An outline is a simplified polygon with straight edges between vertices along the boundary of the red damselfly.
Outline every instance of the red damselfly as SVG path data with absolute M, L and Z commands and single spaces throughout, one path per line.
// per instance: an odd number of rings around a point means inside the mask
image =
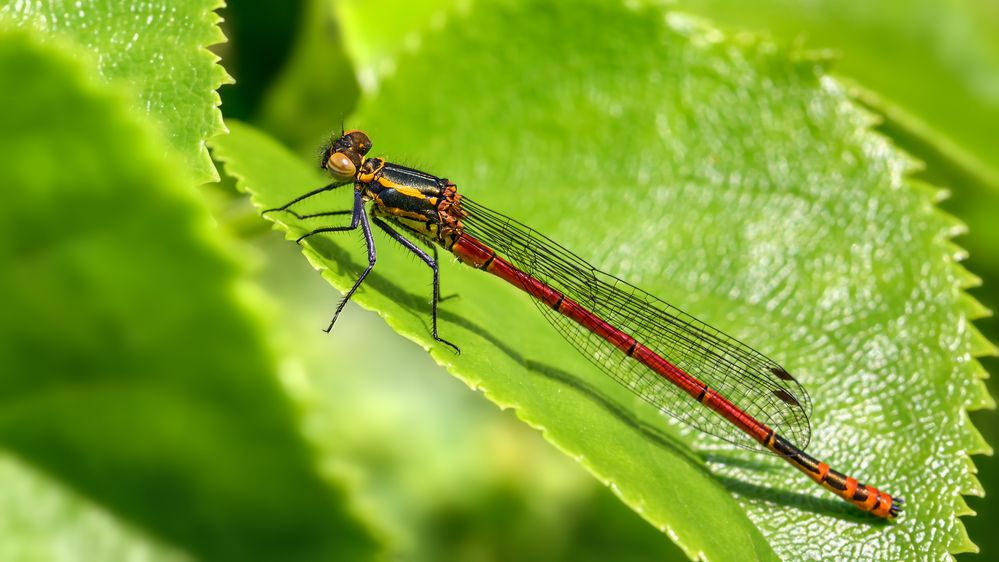
M 864 511 L 890 520 L 900 513 L 904 501 L 841 473 L 803 452 L 810 438 L 811 402 L 805 389 L 780 365 L 750 347 L 636 287 L 598 269 L 545 236 L 458 193 L 456 185 L 448 180 L 366 155 L 372 146 L 369 137 L 361 131 L 348 131 L 325 148 L 319 163 L 335 180 L 268 212 L 286 211 L 301 219 L 350 214 L 350 225 L 318 228 L 299 237 L 298 242 L 316 234 L 361 229 L 366 242 L 369 264 L 342 299 L 326 331 L 331 330 L 343 308 L 376 264 L 376 252 L 366 204 L 370 203 L 370 221 L 430 266 L 433 272 L 432 338 L 459 353 L 458 347 L 438 335 L 439 272 L 436 245 L 453 253 L 461 262 L 497 276 L 529 294 L 552 325 L 587 358 L 620 383 L 658 409 L 698 429 L 743 447 L 776 454 L 830 491 Z M 296 203 L 345 185 L 354 185 L 353 209 L 303 215 L 291 210 Z M 429 254 L 392 225 L 428 244 Z

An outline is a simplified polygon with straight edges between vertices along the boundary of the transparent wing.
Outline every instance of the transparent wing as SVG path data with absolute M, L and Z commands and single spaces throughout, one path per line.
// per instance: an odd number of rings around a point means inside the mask
M 732 337 L 702 322 L 648 293 L 594 267 L 561 246 L 525 225 L 480 205 L 465 197 L 461 202 L 467 215 L 462 221 L 465 232 L 481 241 L 524 272 L 569 297 L 699 380 L 747 413 L 804 449 L 810 440 L 811 401 L 805 389 L 777 363 Z M 553 326 L 585 356 L 610 376 L 662 411 L 697 429 L 749 449 L 765 451 L 758 443 L 729 422 L 641 363 L 631 358 L 606 341 L 536 300 L 538 307 Z

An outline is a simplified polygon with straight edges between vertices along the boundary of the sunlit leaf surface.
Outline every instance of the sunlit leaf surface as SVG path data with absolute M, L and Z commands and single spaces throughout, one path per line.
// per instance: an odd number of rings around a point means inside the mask
M 205 140 L 224 131 L 216 89 L 230 79 L 206 47 L 226 40 L 217 26 L 219 17 L 212 11 L 223 6 L 222 0 L 160 0 L 133 2 L 117 1 L 83 2 L 72 0 L 56 0 L 46 1 L 0 0 L 0 24 L 35 27 L 55 38 L 72 41 L 81 55 L 96 58 L 99 74 L 105 79 L 129 85 L 137 94 L 136 109 L 150 114 L 162 125 L 173 148 L 184 157 L 194 180 L 204 182 L 216 180 L 218 176 L 205 148 Z
M 966 452 L 986 449 L 966 420 L 965 407 L 988 403 L 973 354 L 988 349 L 966 321 L 974 306 L 960 292 L 968 277 L 953 261 L 958 249 L 947 240 L 959 226 L 934 207 L 935 190 L 907 178 L 911 160 L 869 130 L 870 122 L 820 64 L 761 42 L 729 38 L 684 17 L 594 3 L 564 8 L 538 2 L 509 6 L 486 3 L 446 16 L 434 29 L 414 38 L 384 74 L 375 75 L 351 124 L 372 134 L 376 154 L 452 178 L 463 192 L 546 233 L 594 263 L 718 326 L 779 360 L 807 386 L 815 403 L 811 452 L 838 468 L 908 499 L 905 518 L 885 525 L 841 502 L 774 458 L 754 456 L 677 428 L 594 369 L 551 329 L 525 296 L 482 273 L 451 263 L 443 264 L 443 290 L 461 295 L 442 304 L 442 335 L 464 347 L 459 358 L 429 337 L 429 270 L 377 232 L 378 265 L 355 300 L 382 313 L 398 332 L 420 343 L 462 380 L 519 416 L 616 491 L 625 502 L 692 555 L 715 560 L 825 557 L 875 560 L 934 559 L 972 548 L 956 515 L 963 513 L 961 494 L 979 492 Z M 325 182 L 312 161 L 304 163 L 250 127 L 233 125 L 233 134 L 216 142 L 216 153 L 261 208 L 277 206 Z M 351 285 L 365 261 L 359 232 L 311 238 L 305 253 L 341 291 Z M 302 212 L 345 209 L 351 201 L 346 189 L 301 204 Z M 272 213 L 293 238 L 321 224 Z

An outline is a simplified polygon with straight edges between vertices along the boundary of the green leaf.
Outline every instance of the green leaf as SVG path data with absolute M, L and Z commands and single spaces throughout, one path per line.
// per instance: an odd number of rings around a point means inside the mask
M 981 493 L 966 453 L 988 450 L 966 419 L 966 407 L 989 403 L 973 353 L 976 333 L 966 320 L 975 309 L 961 291 L 967 280 L 948 239 L 960 226 L 934 207 L 936 191 L 907 177 L 913 161 L 868 129 L 871 121 L 817 62 L 754 40 L 730 38 L 687 19 L 651 8 L 627 9 L 590 1 L 569 7 L 536 2 L 513 5 L 485 1 L 466 14 L 450 14 L 442 28 L 420 36 L 376 79 L 351 122 L 372 134 L 376 154 L 452 178 L 465 194 L 538 229 L 599 265 L 770 354 L 794 371 L 815 399 L 811 453 L 854 475 L 908 499 L 906 516 L 894 524 L 880 524 L 818 488 L 780 460 L 733 449 L 676 427 L 597 371 L 551 328 L 524 295 L 490 276 L 453 263 L 443 265 L 443 291 L 460 295 L 442 304 L 441 333 L 465 349 L 459 358 L 429 337 L 429 270 L 378 233 L 378 265 L 354 300 L 381 313 L 397 332 L 420 343 L 456 376 L 545 433 L 545 438 L 581 463 L 652 524 L 668 533 L 689 556 L 711 559 L 930 559 L 973 548 L 956 516 L 966 513 L 961 493 Z M 216 155 L 261 208 L 277 206 L 325 182 L 312 162 L 304 163 L 248 126 L 231 123 L 232 136 L 215 141 Z M 304 253 L 340 291 L 351 286 L 365 262 L 359 232 L 311 238 Z M 303 212 L 348 208 L 347 188 L 300 204 Z M 343 223 L 295 220 L 289 214 L 268 214 L 294 238 L 314 227 Z
M 75 560 L 148 560 L 152 562 L 185 562 L 191 559 L 184 553 L 170 548 L 116 519 L 100 507 L 36 472 L 30 467 L 3 454 L 0 458 L 0 503 L 4 515 L 0 520 L 0 534 L 4 539 L 0 544 L 0 559 L 9 561 L 54 560 L 66 559 L 64 553 L 71 552 Z
M 936 0 L 917 2 L 898 0 L 871 3 L 859 0 L 786 1 L 697 0 L 676 2 L 674 8 L 707 17 L 723 25 L 766 33 L 784 43 L 816 49 L 832 49 L 835 73 L 865 87 L 864 99 L 892 120 L 934 147 L 951 161 L 994 189 L 999 189 L 999 167 L 994 156 L 999 149 L 996 132 L 999 128 L 999 34 L 999 12 L 982 0 L 958 3 Z M 377 72 L 392 68 L 399 52 L 418 42 L 419 34 L 444 21 L 449 11 L 467 11 L 467 2 L 456 0 L 425 0 L 403 3 L 381 0 L 377 2 L 334 2 L 340 22 L 344 24 L 348 50 L 359 66 L 362 83 L 373 83 Z M 377 16 L 380 26 L 365 25 Z
M 203 560 L 263 560 L 368 559 L 379 549 L 372 532 L 351 510 L 341 486 L 320 474 L 298 430 L 296 418 L 279 385 L 257 320 L 245 304 L 251 293 L 227 241 L 209 225 L 209 215 L 178 161 L 152 127 L 127 110 L 127 97 L 114 95 L 68 52 L 40 43 L 21 32 L 0 34 L 0 184 L 6 187 L 0 211 L 0 289 L 6 304 L 0 319 L 0 356 L 5 367 L 0 378 L 0 445 L 147 531 Z
M 836 53 L 835 73 L 856 81 L 869 92 L 865 99 L 971 172 L 994 189 L 999 189 L 999 165 L 994 155 L 999 151 L 999 80 L 999 11 L 980 0 L 966 2 L 893 0 L 876 2 L 857 0 L 786 1 L 776 0 L 748 3 L 736 0 L 678 1 L 679 8 L 701 14 L 726 25 L 765 31 L 784 41 L 802 43 L 810 48 L 830 48 Z
M 107 80 L 130 85 L 137 95 L 133 108 L 151 114 L 164 128 L 173 148 L 183 156 L 194 180 L 201 183 L 219 180 L 205 147 L 205 140 L 225 131 L 220 112 L 217 88 L 231 80 L 206 47 L 226 40 L 218 27 L 219 17 L 212 11 L 223 6 L 223 0 L 197 0 L 138 2 L 125 1 L 89 2 L 58 0 L 31 2 L 0 0 L 0 24 L 35 27 L 47 34 L 74 41 L 77 52 L 95 56 L 99 75 Z

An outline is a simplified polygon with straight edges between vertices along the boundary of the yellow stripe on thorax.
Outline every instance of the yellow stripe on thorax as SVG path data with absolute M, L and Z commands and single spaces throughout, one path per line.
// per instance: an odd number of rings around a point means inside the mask
M 421 200 L 426 199 L 426 195 L 417 189 L 395 182 L 384 177 L 378 178 L 378 183 L 385 188 L 391 189 L 403 195 L 416 198 Z

